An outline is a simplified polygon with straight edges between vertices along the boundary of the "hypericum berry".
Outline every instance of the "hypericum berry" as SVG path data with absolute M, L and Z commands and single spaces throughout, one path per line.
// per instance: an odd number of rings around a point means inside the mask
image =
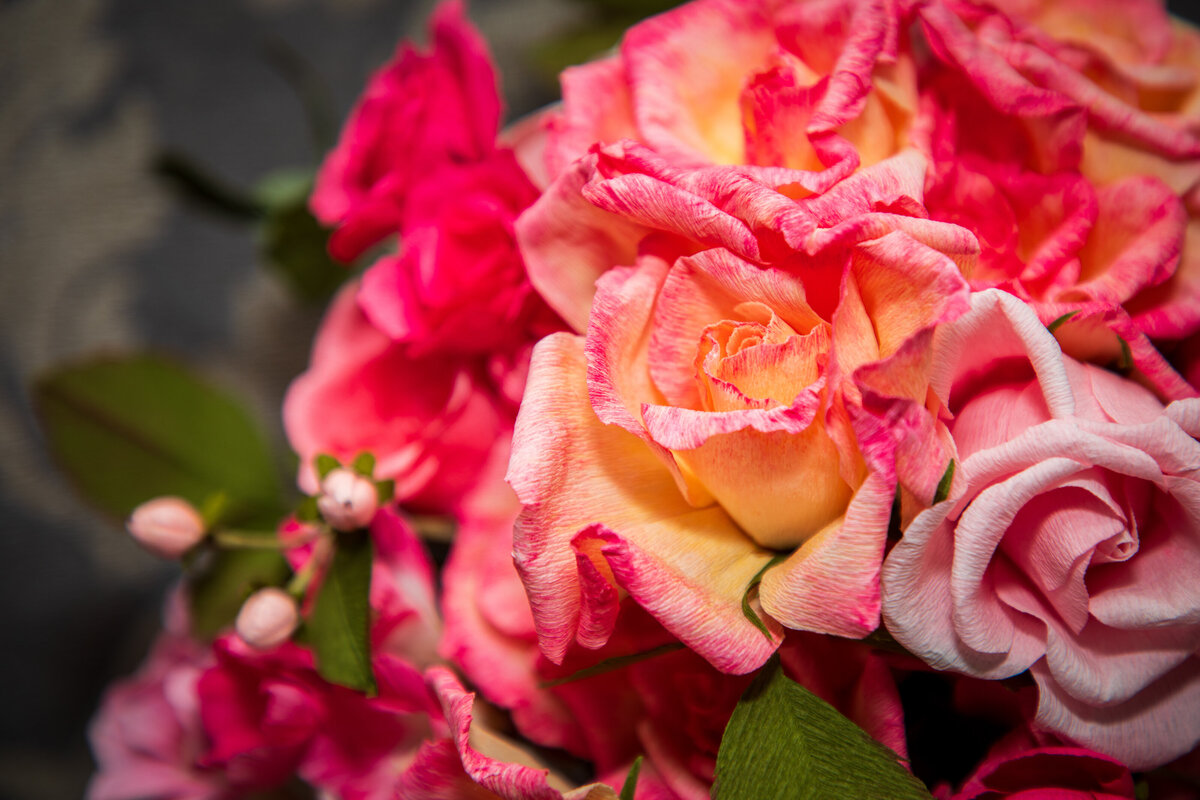
M 366 527 L 371 521 L 378 507 L 378 497 L 375 485 L 371 480 L 349 469 L 338 468 L 329 472 L 321 483 L 322 494 L 317 501 L 318 510 L 329 525 L 339 531 L 350 531 Z
M 268 587 L 255 592 L 244 602 L 236 618 L 235 629 L 240 638 L 253 648 L 262 650 L 274 648 L 290 638 L 299 623 L 299 612 L 295 599 L 284 590 L 274 587 Z
M 187 501 L 179 497 L 165 496 L 150 500 L 138 506 L 127 521 L 127 529 L 136 541 L 149 551 L 165 558 L 177 559 L 204 539 L 206 534 L 206 524 L 198 511 Z

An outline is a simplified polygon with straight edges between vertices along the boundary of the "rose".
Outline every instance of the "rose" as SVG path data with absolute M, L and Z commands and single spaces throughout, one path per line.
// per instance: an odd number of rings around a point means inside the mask
M 226 797 L 229 790 L 227 775 L 201 766 L 200 759 L 206 744 L 197 705 L 195 686 L 203 670 L 212 663 L 209 650 L 189 637 L 181 596 L 172 594 L 166 630 L 159 638 L 136 675 L 109 686 L 89 730 L 89 738 L 98 768 L 87 789 L 88 800 L 124 800 L 135 797 L 183 797 L 212 800 Z
M 413 207 L 403 231 L 400 253 L 383 257 L 365 273 L 359 295 L 360 306 L 377 328 L 398 342 L 411 344 L 414 357 L 437 351 L 469 355 L 511 351 L 561 326 L 529 285 L 513 233 L 514 220 L 537 196 L 536 191 L 510 151 L 504 150 L 472 164 L 447 167 L 415 185 L 409 194 Z
M 358 301 L 375 327 L 396 341 L 410 345 L 414 358 L 438 352 L 472 356 L 503 353 L 510 360 L 534 339 L 560 326 L 530 286 L 512 233 L 515 219 L 538 195 L 512 150 L 496 147 L 500 106 L 495 73 L 483 39 L 465 18 L 460 2 L 447 2 L 431 18 L 432 53 L 422 56 L 408 46 L 374 77 L 344 129 L 337 147 L 326 158 L 310 202 L 319 219 L 337 227 L 329 242 L 333 254 L 348 262 L 387 236 L 400 234 L 399 252 L 381 257 L 364 275 Z
M 1159 5 L 1151 2 L 1105 3 L 1102 11 L 1080 2 L 1015 2 L 998 4 L 1003 10 L 967 2 L 933 0 L 916 4 L 916 13 L 935 58 L 923 74 L 921 130 L 931 134 L 927 146 L 935 160 L 928 200 L 931 215 L 967 226 L 979 234 L 986 254 L 972 287 L 1000 286 L 1034 304 L 1045 323 L 1072 312 L 1074 316 L 1057 330 L 1064 348 L 1075 357 L 1108 363 L 1124 356 L 1148 376 L 1163 395 L 1173 399 L 1196 394 L 1166 363 L 1154 346 L 1200 329 L 1200 227 L 1190 193 L 1200 177 L 1200 60 L 1196 56 L 1200 34 L 1182 23 L 1172 23 Z
M 450 510 L 469 489 L 486 460 L 493 441 L 510 426 L 511 404 L 482 361 L 449 359 L 437 355 L 415 358 L 404 345 L 396 344 L 370 324 L 355 300 L 356 285 L 344 287 L 334 300 L 318 332 L 309 369 L 291 384 L 284 402 L 283 417 L 290 444 L 301 458 L 299 485 L 310 494 L 320 488 L 312 461 L 318 453 L 328 453 L 348 463 L 360 451 L 370 451 L 377 457 L 376 478 L 395 480 L 397 498 L 434 510 Z
M 334 256 L 349 262 L 386 237 L 401 229 L 416 205 L 408 193 L 434 173 L 451 165 L 481 161 L 494 151 L 501 109 L 493 67 L 483 38 L 467 23 L 460 0 L 449 0 L 441 4 L 429 20 L 433 51 L 423 55 L 408 44 L 372 77 L 362 98 L 350 115 L 337 146 L 323 162 L 310 204 L 317 218 L 328 225 L 338 225 L 330 244 Z
M 565 70 L 562 75 L 562 109 L 548 117 L 547 162 L 551 175 L 561 172 L 597 142 L 610 144 L 626 138 L 643 142 L 675 163 L 689 165 L 750 164 L 808 170 L 832 169 L 838 178 L 895 153 L 902 146 L 915 106 L 915 73 L 895 5 L 886 2 L 843 0 L 774 3 L 758 1 L 700 0 L 643 21 L 627 31 L 615 56 Z
M 564 749 L 591 762 L 600 781 L 621 786 L 634 756 L 645 754 L 638 784 L 640 793 L 667 798 L 707 797 L 711 788 L 717 746 L 735 705 L 752 678 L 722 674 L 691 651 L 668 652 L 595 675 L 590 670 L 614 659 L 679 645 L 677 641 L 637 605 L 626 603 L 609 641 L 599 650 L 572 647 L 559 665 L 539 653 L 533 619 L 511 556 L 511 530 L 520 505 L 504 482 L 485 477 L 463 506 L 452 550 L 442 576 L 445 630 L 440 651 L 457 666 L 487 700 L 510 712 L 516 729 L 526 738 L 543 746 Z M 824 637 L 796 634 L 780 650 L 785 671 L 901 755 L 905 754 L 904 725 L 895 686 L 882 660 L 867 647 Z M 497 480 L 509 460 L 506 452 L 496 452 Z
M 539 201 L 518 221 L 518 234 L 532 283 L 555 311 L 577 331 L 584 332 L 595 279 L 613 265 L 630 263 L 645 229 L 609 212 L 614 209 L 583 186 L 614 174 L 596 175 L 602 168 L 590 151 L 604 145 L 607 152 L 650 152 L 662 165 L 647 177 L 674 184 L 669 193 L 695 205 L 688 217 L 725 211 L 739 216 L 745 211 L 728 208 L 729 186 L 683 184 L 682 175 L 717 165 L 745 165 L 740 171 L 716 173 L 727 178 L 748 177 L 764 188 L 758 194 L 763 222 L 772 218 L 775 189 L 792 197 L 821 192 L 861 166 L 871 165 L 904 149 L 915 106 L 915 73 L 906 34 L 894 3 L 855 0 L 777 3 L 708 0 L 686 4 L 629 29 L 616 56 L 564 71 L 562 109 L 547 116 L 546 172 L 558 176 Z
M 1142 770 L 1188 751 L 1200 737 L 1200 660 L 1193 655 L 1200 642 L 1200 597 L 1193 578 L 1200 567 L 1200 442 L 1200 400 L 1178 401 L 1165 408 L 1145 388 L 1100 369 L 1065 358 L 1028 306 L 995 290 L 973 296 L 973 311 L 938 330 L 934 356 L 938 367 L 930 385 L 954 415 L 950 428 L 960 460 L 949 500 L 919 514 L 889 555 L 883 570 L 884 618 L 889 630 L 904 646 L 931 665 L 997 679 L 1030 670 L 1040 689 L 1036 724 Z
M 782 626 L 862 637 L 878 624 L 878 569 L 898 478 L 913 503 L 929 503 L 948 460 L 935 419 L 925 411 L 928 346 L 933 326 L 966 308 L 966 288 L 956 263 L 938 248 L 966 257 L 962 229 L 880 209 L 914 208 L 919 197 L 924 162 L 911 153 L 870 167 L 820 195 L 797 202 L 780 197 L 796 250 L 755 232 L 728 212 L 717 221 L 682 203 L 662 227 L 705 237 L 708 242 L 661 235 L 645 238 L 636 266 L 610 270 L 598 281 L 587 339 L 558 333 L 539 342 L 517 426 L 509 478 L 525 507 L 516 529 L 515 558 L 528 592 L 542 650 L 558 662 L 573 639 L 591 648 L 604 643 L 612 629 L 619 597 L 626 591 L 675 635 L 722 670 L 742 673 L 764 662 Z M 774 554 L 766 548 L 796 552 L 764 575 L 759 595 L 773 637 L 765 637 L 741 613 L 743 594 Z M 655 206 L 662 195 L 630 196 L 631 215 Z M 729 207 L 744 208 L 739 195 L 729 194 Z M 759 240 L 769 242 L 774 252 L 764 256 Z

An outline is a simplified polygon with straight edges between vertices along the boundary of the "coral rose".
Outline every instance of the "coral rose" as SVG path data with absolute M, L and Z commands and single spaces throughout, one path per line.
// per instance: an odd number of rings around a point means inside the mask
M 954 415 L 950 428 L 960 460 L 949 499 L 917 516 L 889 555 L 883 570 L 884 620 L 899 642 L 931 665 L 995 679 L 1030 670 L 1040 689 L 1036 724 L 1140 770 L 1168 761 L 1195 746 L 1200 732 L 1200 593 L 1195 580 L 1200 564 L 1200 400 L 1181 400 L 1164 407 L 1147 389 L 1111 373 L 1064 357 L 1033 311 L 1012 296 L 993 290 L 973 296 L 973 311 L 936 332 L 932 387 Z
M 656 192 L 672 203 L 691 205 L 686 218 L 713 231 L 729 225 L 718 216 L 723 211 L 739 217 L 750 203 L 758 203 L 762 223 L 768 226 L 786 198 L 824 191 L 862 166 L 872 165 L 905 149 L 916 106 L 916 76 L 908 39 L 896 4 L 887 0 L 836 0 L 773 2 L 762 0 L 700 0 L 657 16 L 630 28 L 615 56 L 564 71 L 562 108 L 548 116 L 544 154 L 548 173 L 558 177 L 517 225 L 532 284 L 569 325 L 581 332 L 587 328 L 586 311 L 596 277 L 613 265 L 631 263 L 648 216 L 660 222 L 665 212 L 649 208 L 627 220 L 627 190 Z M 593 151 L 603 146 L 606 152 L 652 153 L 656 168 L 622 159 L 598 159 Z M 585 191 L 583 187 L 617 177 L 616 170 L 642 174 Z M 743 191 L 749 179 L 760 186 L 754 200 Z M 742 165 L 731 171 L 710 171 L 716 165 Z
M 571 641 L 600 647 L 611 633 L 619 600 L 626 592 L 683 641 L 724 671 L 743 672 L 759 666 L 776 646 L 781 626 L 862 637 L 878 624 L 878 570 L 898 480 L 913 503 L 929 503 L 949 459 L 937 421 L 925 411 L 930 336 L 935 325 L 966 310 L 967 289 L 954 258 L 969 249 L 963 229 L 891 211 L 918 207 L 925 162 L 910 152 L 870 167 L 817 196 L 795 202 L 764 187 L 786 205 L 785 224 L 797 247 L 756 233 L 729 212 L 716 219 L 682 203 L 661 220 L 667 233 L 644 238 L 636 265 L 610 269 L 598 282 L 586 339 L 559 333 L 539 342 L 517 427 L 509 479 L 526 508 L 517 523 L 516 560 L 528 592 L 542 650 L 559 662 Z M 766 638 L 741 612 L 743 594 L 778 551 L 792 555 L 764 575 L 759 596 L 771 636 Z M 630 214 L 654 209 L 663 197 L 648 191 L 631 198 Z

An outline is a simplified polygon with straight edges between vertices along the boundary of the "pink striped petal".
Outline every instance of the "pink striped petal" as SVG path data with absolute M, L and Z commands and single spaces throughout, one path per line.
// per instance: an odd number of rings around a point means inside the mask
M 570 790 L 564 780 L 539 763 L 532 755 L 514 744 L 473 722 L 474 693 L 466 692 L 452 673 L 443 667 L 433 667 L 426 673 L 430 686 L 440 699 L 464 771 L 480 786 L 507 800 L 616 800 L 616 793 L 609 787 L 598 783 Z
M 516 236 L 532 285 L 546 301 L 575 331 L 586 331 L 596 279 L 613 265 L 633 264 L 638 241 L 648 232 L 645 227 L 600 209 L 582 196 L 581 190 L 594 172 L 596 157 L 590 156 L 563 172 L 537 201 L 518 218 L 515 225 Z

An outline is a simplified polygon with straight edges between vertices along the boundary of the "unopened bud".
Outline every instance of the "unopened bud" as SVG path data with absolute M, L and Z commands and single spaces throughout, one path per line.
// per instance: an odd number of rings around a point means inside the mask
M 240 638 L 253 648 L 264 650 L 276 647 L 289 639 L 299 623 L 299 614 L 296 602 L 292 596 L 280 588 L 271 587 L 257 590 L 243 604 L 236 619 L 235 628 Z
M 318 509 L 323 517 L 336 531 L 350 531 L 366 527 L 371 521 L 378 507 L 378 499 L 376 487 L 371 480 L 348 469 L 338 468 L 329 472 L 322 482 L 322 493 L 317 502 Z
M 138 506 L 127 521 L 127 529 L 137 542 L 149 551 L 165 558 L 177 559 L 201 541 L 206 536 L 206 525 L 198 511 L 187 501 L 177 497 L 165 496 L 150 500 Z

